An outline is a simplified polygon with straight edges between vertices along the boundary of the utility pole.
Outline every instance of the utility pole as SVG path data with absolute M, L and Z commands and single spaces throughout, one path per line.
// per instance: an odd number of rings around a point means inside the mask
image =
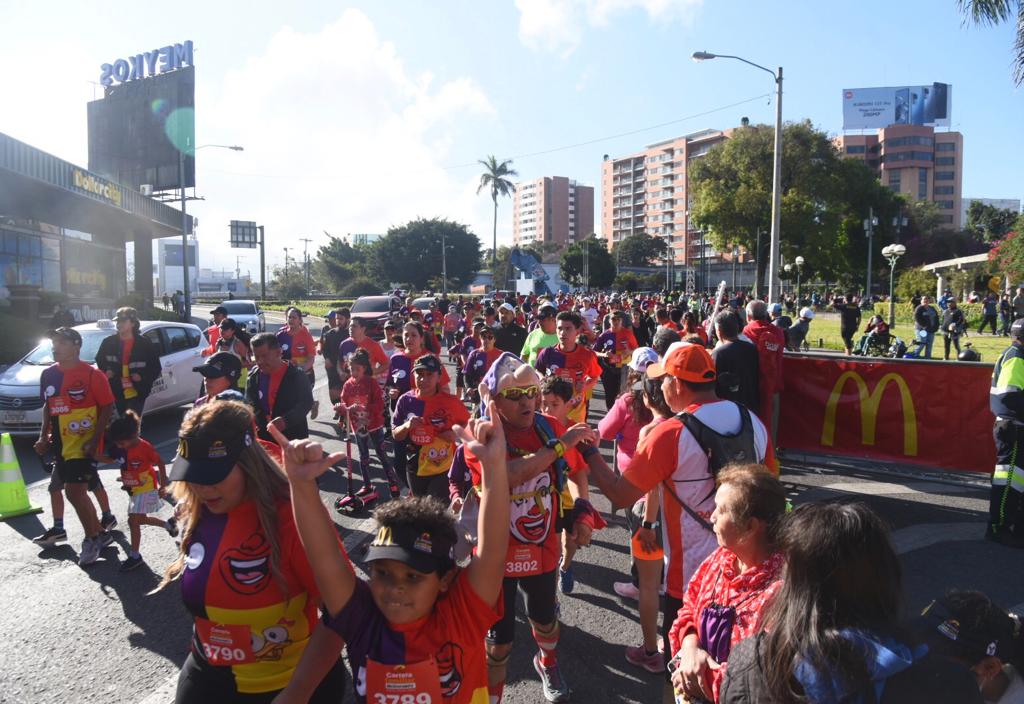
M 446 236 L 444 228 L 441 229 L 442 243 L 442 295 L 447 296 L 447 278 L 446 255 Z
M 265 233 L 264 226 L 260 225 L 258 228 L 260 233 L 260 239 L 259 243 L 260 247 L 260 261 L 261 299 L 266 299 L 266 276 L 265 253 Z
M 869 217 L 863 221 L 868 241 L 867 264 L 865 298 L 862 302 L 862 307 L 866 309 L 873 307 L 871 295 L 872 277 L 872 264 L 873 232 L 874 227 L 878 225 L 878 220 L 873 214 L 873 207 L 869 207 Z
M 240 255 L 236 255 L 236 271 L 235 269 L 236 276 L 236 280 L 240 279 Z
M 308 244 L 313 240 L 306 238 L 298 238 L 304 242 L 304 256 L 305 278 L 305 288 L 308 296 L 310 289 L 310 261 L 308 255 Z
M 288 255 L 289 249 L 288 247 L 284 247 L 285 255 L 285 281 L 287 282 L 288 277 L 289 273 L 288 265 L 289 257 Z

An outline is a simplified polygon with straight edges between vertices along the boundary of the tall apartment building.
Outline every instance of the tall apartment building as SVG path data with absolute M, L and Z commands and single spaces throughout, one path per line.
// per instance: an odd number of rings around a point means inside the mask
M 609 250 L 619 241 L 632 235 L 645 234 L 663 238 L 672 250 L 675 262 L 687 265 L 695 261 L 700 255 L 701 238 L 698 232 L 690 228 L 688 213 L 690 201 L 688 175 L 691 162 L 707 153 L 710 148 L 726 139 L 732 131 L 706 130 L 649 145 L 643 150 L 627 156 L 610 158 L 606 154 L 602 167 L 602 235 L 607 239 Z M 709 244 L 705 244 L 705 257 L 718 255 Z
M 876 134 L 859 135 L 851 134 L 840 135 L 835 141 L 841 152 L 847 157 L 861 159 L 877 172 L 882 183 L 897 192 L 904 194 L 910 202 L 925 200 L 938 204 L 944 222 L 956 230 L 963 228 L 962 203 L 963 139 L 961 132 L 937 131 L 932 127 L 916 125 L 894 125 L 877 130 Z
M 594 232 L 594 189 L 590 186 L 584 186 L 566 177 L 554 176 L 540 178 L 516 184 L 513 207 L 513 246 L 528 245 L 533 242 L 558 244 L 562 248 Z

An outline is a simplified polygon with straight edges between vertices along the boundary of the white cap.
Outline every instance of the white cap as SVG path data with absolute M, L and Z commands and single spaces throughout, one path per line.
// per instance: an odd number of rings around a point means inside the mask
M 645 372 L 648 365 L 659 361 L 659 358 L 655 350 L 649 347 L 639 347 L 634 350 L 630 361 L 628 364 L 629 368 L 638 372 Z
M 810 320 L 814 318 L 815 314 L 813 310 L 809 307 L 805 307 L 800 310 L 799 315 L 800 318 L 804 318 Z
M 506 310 L 515 313 L 515 309 L 509 302 L 504 302 L 499 306 L 499 310 Z

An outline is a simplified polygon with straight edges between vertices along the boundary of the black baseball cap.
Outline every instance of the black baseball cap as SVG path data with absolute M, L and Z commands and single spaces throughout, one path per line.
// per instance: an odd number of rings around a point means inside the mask
M 442 575 L 455 565 L 454 552 L 455 543 L 445 536 L 441 536 L 407 525 L 393 526 L 381 526 L 367 550 L 365 561 L 385 559 L 397 560 L 420 572 L 427 573 L 436 572 Z
M 425 354 L 417 359 L 413 366 L 413 371 L 420 370 L 424 370 L 429 372 L 438 373 L 442 372 L 442 366 L 440 360 L 435 356 L 431 354 Z
M 940 656 L 976 663 L 987 656 L 994 656 L 1006 660 L 1015 650 L 1015 621 L 1008 617 L 999 624 L 980 622 L 968 622 L 957 616 L 943 598 L 932 601 L 923 611 L 920 617 L 910 620 L 912 630 L 928 647 L 930 652 Z
M 79 346 L 82 344 L 82 338 L 79 332 L 73 328 L 69 327 L 61 327 L 47 332 L 46 336 L 52 340 L 57 337 L 60 337 L 69 341 Z
M 228 315 L 228 311 L 222 306 L 218 306 L 211 310 L 211 315 L 217 314 Z
M 170 481 L 182 481 L 203 485 L 214 485 L 224 480 L 235 466 L 240 455 L 255 442 L 251 428 L 240 432 L 226 432 L 222 429 L 208 426 L 197 429 L 198 433 L 179 436 L 178 452 L 173 462 L 169 477 Z
M 241 374 L 242 367 L 239 358 L 229 352 L 217 352 L 208 358 L 204 364 L 193 368 L 193 371 L 199 372 L 204 378 L 221 378 L 226 377 L 233 381 L 237 381 Z
M 553 304 L 548 303 L 544 303 L 537 309 L 537 317 L 540 319 L 557 316 L 558 310 Z
M 1024 318 L 1020 318 L 1013 322 L 1010 329 L 1010 334 L 1011 338 L 1020 339 L 1024 339 Z

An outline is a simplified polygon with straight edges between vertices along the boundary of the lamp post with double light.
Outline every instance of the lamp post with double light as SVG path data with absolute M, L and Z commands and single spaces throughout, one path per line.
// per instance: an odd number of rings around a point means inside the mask
M 797 256 L 794 260 L 797 271 L 797 297 L 796 304 L 798 308 L 801 304 L 802 295 L 801 282 L 802 267 L 806 260 L 801 256 Z
M 692 54 L 693 60 L 698 62 L 718 58 L 725 58 L 737 60 L 767 72 L 772 76 L 776 84 L 776 112 L 773 164 L 772 215 L 768 269 L 768 302 L 775 301 L 779 295 L 780 285 L 779 272 L 780 250 L 781 202 L 782 123 L 783 68 L 779 66 L 777 72 L 738 56 L 717 54 L 701 51 Z
M 895 323 L 894 306 L 894 270 L 898 259 L 906 253 L 906 247 L 901 244 L 892 244 L 882 248 L 882 254 L 888 261 L 890 265 L 889 307 L 889 326 L 893 327 Z

